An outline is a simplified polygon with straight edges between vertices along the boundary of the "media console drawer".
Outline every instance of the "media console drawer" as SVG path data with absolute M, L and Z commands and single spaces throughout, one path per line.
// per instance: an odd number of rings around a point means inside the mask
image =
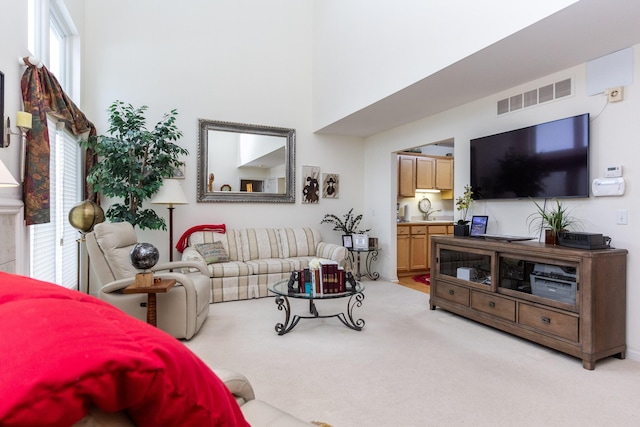
M 466 306 L 469 306 L 469 300 L 470 290 L 467 288 L 447 283 L 441 283 L 438 287 L 436 294 L 437 297 Z
M 519 323 L 553 335 L 567 339 L 576 342 L 579 340 L 578 327 L 579 329 L 579 317 L 568 314 L 565 314 L 523 303 L 519 304 Z
M 476 291 L 471 291 L 471 307 L 476 310 L 510 321 L 515 322 L 516 318 L 516 302 L 508 299 Z

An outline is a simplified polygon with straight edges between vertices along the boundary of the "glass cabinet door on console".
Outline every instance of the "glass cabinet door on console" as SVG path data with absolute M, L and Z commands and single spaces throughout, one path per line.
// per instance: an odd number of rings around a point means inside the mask
M 485 288 L 491 287 L 492 279 L 491 275 L 492 267 L 492 257 L 490 253 L 484 253 L 481 251 L 470 251 L 466 249 L 462 251 L 442 247 L 437 255 L 439 258 L 437 265 L 437 274 L 441 276 L 446 276 L 470 282 L 474 285 L 484 285 Z
M 527 260 L 517 257 L 499 256 L 499 267 L 498 290 L 503 293 L 525 298 L 529 295 L 546 299 L 545 303 L 563 303 L 576 307 L 576 296 L 578 289 L 577 264 L 559 262 L 551 264 L 549 260 L 537 262 L 532 260 Z

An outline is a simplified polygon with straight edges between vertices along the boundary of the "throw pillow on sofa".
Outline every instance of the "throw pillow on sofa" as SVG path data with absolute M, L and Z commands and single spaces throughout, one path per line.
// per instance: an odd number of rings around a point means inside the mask
M 216 242 L 212 243 L 195 244 L 195 249 L 202 255 L 206 263 L 208 264 L 224 262 L 228 262 L 230 259 L 224 247 L 222 242 Z

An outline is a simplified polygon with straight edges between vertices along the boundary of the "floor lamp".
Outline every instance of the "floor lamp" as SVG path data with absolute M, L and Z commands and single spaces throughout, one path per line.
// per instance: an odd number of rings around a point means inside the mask
M 179 180 L 175 179 L 164 179 L 163 184 L 159 191 L 153 197 L 150 201 L 151 204 L 163 204 L 168 205 L 169 213 L 169 261 L 173 262 L 173 215 L 174 205 L 184 204 L 188 204 L 187 198 L 181 187 Z
M 77 272 L 78 290 L 80 290 L 81 274 L 81 268 L 80 264 L 81 256 L 81 245 L 86 242 L 85 237 L 86 233 L 91 232 L 96 224 L 103 222 L 105 218 L 103 209 L 97 204 L 90 200 L 86 200 L 74 206 L 69 212 L 68 219 L 70 224 L 81 233 L 81 237 L 77 241 L 78 246 L 77 263 Z M 87 263 L 87 287 L 86 292 L 90 295 L 90 274 L 89 261 Z

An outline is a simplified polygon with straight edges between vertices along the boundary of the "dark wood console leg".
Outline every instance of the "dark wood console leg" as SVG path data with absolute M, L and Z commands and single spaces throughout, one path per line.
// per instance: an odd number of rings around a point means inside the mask
M 430 308 L 430 310 L 435 310 L 436 309 L 436 305 L 432 305 L 431 303 Z
M 593 361 L 583 360 L 583 368 L 589 370 L 594 370 L 595 368 L 595 361 Z
M 624 360 L 626 357 L 626 352 L 624 351 L 622 351 L 618 353 L 612 356 L 615 357 L 619 359 Z

